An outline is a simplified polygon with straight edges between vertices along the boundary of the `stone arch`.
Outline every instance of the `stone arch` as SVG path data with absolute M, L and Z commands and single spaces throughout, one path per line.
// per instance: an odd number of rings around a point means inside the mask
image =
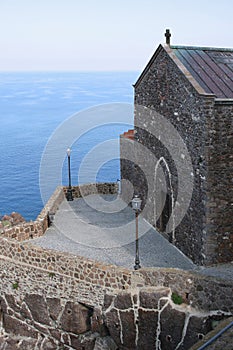
M 170 242 L 175 244 L 175 220 L 173 211 L 174 207 L 174 190 L 172 184 L 172 176 L 167 162 L 164 157 L 160 157 L 155 166 L 154 171 L 154 201 L 153 205 L 154 209 L 154 224 L 156 229 L 161 232 L 167 234 Z M 157 192 L 156 186 L 156 182 L 157 184 L 159 169 L 161 174 L 163 172 L 163 178 L 165 181 L 165 188 L 160 187 Z M 161 183 L 163 181 L 160 179 Z

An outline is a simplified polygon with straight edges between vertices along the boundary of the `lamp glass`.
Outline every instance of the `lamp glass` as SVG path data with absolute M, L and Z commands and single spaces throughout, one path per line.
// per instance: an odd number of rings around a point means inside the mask
M 132 200 L 132 206 L 133 210 L 140 210 L 141 206 L 141 204 L 142 200 L 137 196 L 135 196 Z
M 67 156 L 69 157 L 71 153 L 71 149 L 69 147 L 67 150 Z

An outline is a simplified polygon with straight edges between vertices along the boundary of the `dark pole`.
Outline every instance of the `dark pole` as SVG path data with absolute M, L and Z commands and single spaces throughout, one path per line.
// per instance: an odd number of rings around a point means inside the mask
M 69 183 L 69 190 L 71 187 L 71 174 L 70 159 L 70 153 L 68 156 L 68 169 Z
M 68 201 L 73 201 L 72 189 L 71 184 L 71 172 L 70 159 L 70 155 L 71 151 L 68 147 L 67 151 L 68 161 L 68 169 L 69 185 L 67 191 L 67 196 L 66 196 Z
M 134 269 L 137 270 L 141 268 L 140 264 L 139 253 L 139 248 L 138 231 L 138 210 L 135 211 L 136 225 L 136 249 L 135 264 Z

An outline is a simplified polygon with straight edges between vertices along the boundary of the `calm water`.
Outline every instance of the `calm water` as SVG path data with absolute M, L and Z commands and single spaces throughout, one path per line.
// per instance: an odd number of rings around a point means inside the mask
M 73 114 L 96 105 L 116 102 L 120 102 L 133 104 L 133 91 L 132 84 L 137 80 L 138 72 L 90 73 L 50 73 L 0 73 L 0 176 L 1 182 L 0 215 L 14 211 L 20 212 L 27 220 L 34 219 L 43 207 L 39 185 L 40 167 L 41 158 L 45 147 L 55 129 Z M 79 165 L 82 159 L 91 148 L 106 140 L 113 138 L 118 139 L 120 133 L 128 129 L 125 125 L 118 125 L 108 124 L 102 127 L 97 128 L 82 136 L 72 147 L 72 184 L 78 184 L 77 174 Z M 119 176 L 119 160 L 112 160 L 105 164 L 98 172 L 96 181 L 116 181 Z M 67 185 L 67 164 L 65 161 L 62 172 L 62 183 Z M 133 123 L 133 115 L 129 116 L 130 123 Z M 87 181 L 89 171 L 87 168 Z

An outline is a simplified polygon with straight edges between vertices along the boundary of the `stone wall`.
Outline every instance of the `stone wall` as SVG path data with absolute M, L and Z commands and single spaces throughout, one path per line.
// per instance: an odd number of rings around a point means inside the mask
M 49 220 L 48 213 L 55 213 L 60 205 L 64 198 L 63 187 L 58 187 L 50 198 L 49 200 L 38 216 L 35 221 L 28 222 L 8 228 L 0 230 L 0 236 L 8 238 L 15 239 L 19 241 L 22 241 L 39 237 L 43 235 L 47 229 L 49 224 Z
M 36 268 L 27 264 L 15 263 L 11 260 L 0 259 L 0 264 L 2 273 L 0 289 L 1 315 L 0 329 L 1 335 L 5 337 L 0 342 L 1 347 L 7 350 L 6 344 L 12 345 L 12 349 L 62 349 L 85 349 L 89 350 L 93 349 L 98 337 L 105 335 L 101 320 L 98 319 L 99 315 L 97 303 L 99 290 L 102 287 L 92 286 L 88 282 L 84 283 L 64 274 Z
M 232 332 L 233 324 L 233 318 L 231 317 L 221 322 L 215 327 L 213 331 L 209 332 L 202 340 L 198 342 L 190 349 L 188 350 L 197 350 L 204 346 L 205 345 L 207 349 L 211 347 L 211 350 L 231 350 L 232 348 L 232 344 L 233 330 Z M 224 333 L 219 336 L 220 331 Z M 227 328 L 229 328 L 226 330 L 223 332 L 223 330 Z M 208 346 L 207 344 L 208 341 Z
M 50 215 L 55 215 L 56 211 L 58 210 L 59 206 L 64 199 L 67 192 L 67 187 L 58 186 L 38 216 L 35 221 L 26 222 L 9 228 L 5 228 L 0 229 L 0 236 L 18 240 L 18 241 L 22 241 L 32 239 L 43 235 L 47 229 L 50 223 Z M 74 198 L 79 198 L 91 194 L 95 194 L 99 193 L 104 194 L 112 194 L 117 193 L 118 188 L 116 183 L 98 183 L 96 184 L 87 184 L 79 186 L 73 186 L 72 190 Z
M 208 199 L 207 210 L 207 222 L 206 231 L 209 232 L 207 239 L 207 247 L 208 251 L 207 256 L 213 256 L 216 262 L 224 262 L 233 260 L 233 181 L 232 177 L 233 171 L 233 126 L 232 122 L 233 118 L 233 101 L 216 101 L 214 113 L 207 121 L 208 137 L 207 145 L 208 165 L 208 171 L 207 194 Z
M 221 319 L 219 312 L 201 312 L 196 309 L 184 304 L 177 305 L 176 294 L 172 294 L 170 288 L 160 287 L 145 287 L 137 290 L 125 291 L 115 295 L 106 295 L 104 309 L 104 319 L 112 337 L 119 349 L 140 349 L 172 350 L 177 349 L 182 350 L 186 350 L 206 334 L 213 329 L 213 324 Z
M 0 256 L 4 257 L 10 261 L 19 262 L 17 263 L 25 265 L 29 264 L 35 268 L 38 268 L 47 271 L 52 274 L 61 274 L 68 278 L 75 279 L 79 281 L 88 284 L 90 289 L 97 288 L 98 292 L 97 295 L 97 299 L 93 298 L 93 302 L 96 304 L 100 304 L 103 299 L 103 290 L 107 289 L 111 290 L 121 288 L 128 288 L 130 284 L 130 272 L 124 268 L 120 269 L 116 266 L 106 266 L 103 264 L 70 254 L 44 249 L 33 245 L 33 241 L 27 242 L 23 242 L 11 241 L 5 238 L 0 238 Z M 87 302 L 88 298 L 84 301 Z
M 233 314 L 232 293 L 233 283 L 202 276 L 197 274 L 174 269 L 142 269 L 138 271 L 131 271 L 120 267 L 105 265 L 80 257 L 37 248 L 28 243 L 12 242 L 3 237 L 1 245 L 6 248 L 1 250 L 0 262 L 1 278 L 0 290 L 1 310 L 0 332 L 11 341 L 13 333 L 17 343 L 28 342 L 32 349 L 35 344 L 40 344 L 37 349 L 83 349 L 91 350 L 95 349 L 150 350 L 186 349 L 197 341 L 199 337 L 213 329 L 213 323 Z
M 72 186 L 72 189 L 73 197 L 76 198 L 84 197 L 91 194 L 113 194 L 117 193 L 118 189 L 118 187 L 117 183 L 95 183 L 91 184 L 87 184 L 76 186 Z M 69 187 L 64 187 L 64 190 L 65 196 Z

